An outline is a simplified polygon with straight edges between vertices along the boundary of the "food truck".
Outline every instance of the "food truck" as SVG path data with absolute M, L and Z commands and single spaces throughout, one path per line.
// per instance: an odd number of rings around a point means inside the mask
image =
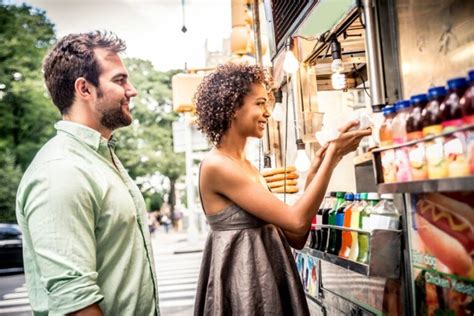
M 267 37 L 274 85 L 275 107 L 274 116 L 270 119 L 259 157 L 266 168 L 282 168 L 295 165 L 301 176 L 299 180 L 300 191 L 278 190 L 275 194 L 290 204 L 301 192 L 307 164 L 321 144 L 337 136 L 337 127 L 352 117 L 372 127 L 373 136 L 365 139 L 355 154 L 344 158 L 335 171 L 325 199 L 314 220 L 306 248 L 293 251 L 312 315 L 474 315 L 474 270 L 472 262 L 474 251 L 474 118 L 473 104 L 474 60 L 474 2 L 455 0 L 378 0 L 330 0 L 308 1 L 265 0 L 253 6 L 257 51 L 261 40 Z

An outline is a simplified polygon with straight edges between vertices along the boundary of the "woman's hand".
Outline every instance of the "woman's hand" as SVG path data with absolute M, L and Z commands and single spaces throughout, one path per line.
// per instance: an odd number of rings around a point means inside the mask
M 350 129 L 359 125 L 359 121 L 351 121 L 341 128 L 339 129 L 341 133 L 338 139 L 334 140 L 329 144 L 328 151 L 339 161 L 345 155 L 351 152 L 356 150 L 362 138 L 371 135 L 372 132 L 370 128 L 361 130 L 349 131 Z
M 305 189 L 312 180 L 313 178 L 316 174 L 323 160 L 329 144 L 325 144 L 325 145 L 319 148 L 315 154 L 315 155 L 311 163 L 310 170 L 309 168 L 305 184 Z

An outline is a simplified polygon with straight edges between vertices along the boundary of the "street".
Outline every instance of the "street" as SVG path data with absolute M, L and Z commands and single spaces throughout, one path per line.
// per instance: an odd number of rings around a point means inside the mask
M 196 242 L 188 243 L 186 233 L 181 233 L 171 232 L 167 234 L 161 231 L 156 232 L 152 239 L 153 244 L 159 291 L 160 309 L 162 315 L 183 316 L 192 315 L 196 288 L 202 256 L 202 252 L 205 236 L 202 235 L 197 238 Z M 23 274 L 15 274 L 17 275 L 0 276 L 0 315 L 23 316 L 28 316 L 32 315 L 25 284 L 25 279 Z

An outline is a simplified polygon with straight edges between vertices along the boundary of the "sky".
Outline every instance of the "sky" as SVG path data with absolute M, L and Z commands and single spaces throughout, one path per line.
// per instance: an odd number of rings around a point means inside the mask
M 16 0 L 15 3 L 26 3 L 34 7 L 45 10 L 48 17 L 56 26 L 55 30 L 58 37 L 71 33 L 84 32 L 95 30 L 110 30 L 126 41 L 127 45 L 126 57 L 134 57 L 151 60 L 157 70 L 184 69 L 185 62 L 189 68 L 199 68 L 205 66 L 205 44 L 207 38 L 209 50 L 221 50 L 223 38 L 230 38 L 231 26 L 231 0 L 185 0 L 185 22 L 187 29 L 186 33 L 181 32 L 183 22 L 181 0 L 32 0 Z

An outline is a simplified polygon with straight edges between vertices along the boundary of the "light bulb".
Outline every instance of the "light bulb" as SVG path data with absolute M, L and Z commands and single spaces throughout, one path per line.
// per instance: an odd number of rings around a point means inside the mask
M 298 148 L 295 162 L 295 166 L 298 171 L 303 172 L 307 171 L 309 168 L 311 163 L 307 155 L 306 156 L 306 151 L 303 149 L 299 149 Z
M 283 65 L 283 67 L 284 71 L 288 74 L 293 74 L 297 71 L 299 67 L 299 63 L 298 61 L 291 50 L 289 50 L 286 52 L 285 59 Z
M 341 59 L 337 58 L 333 60 L 331 64 L 331 69 L 333 73 L 339 72 L 339 73 L 343 71 L 344 69 L 344 67 Z
M 280 102 L 276 102 L 271 117 L 276 121 L 282 121 L 284 117 L 284 114 L 282 105 Z
M 339 73 L 336 72 L 331 75 L 331 79 L 332 85 L 334 89 L 339 90 L 345 89 L 347 84 L 345 74 Z

